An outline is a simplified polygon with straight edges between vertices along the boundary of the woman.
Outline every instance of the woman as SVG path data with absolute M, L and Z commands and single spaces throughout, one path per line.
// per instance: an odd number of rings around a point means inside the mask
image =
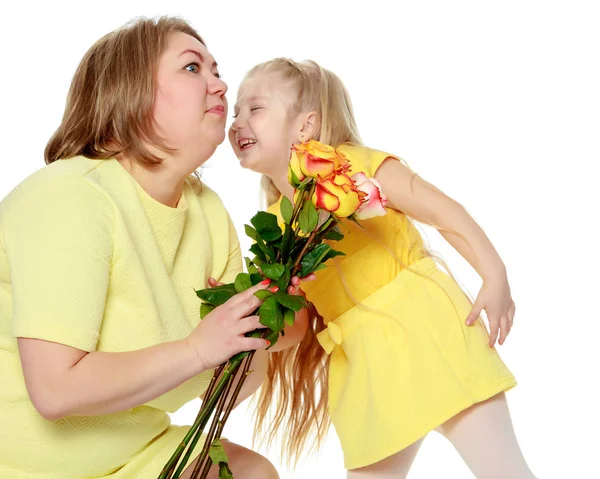
M 224 138 L 227 87 L 201 37 L 183 20 L 163 17 L 155 21 L 142 19 L 106 35 L 87 52 L 74 76 L 62 123 L 46 147 L 46 166 L 24 181 L 0 203 L 0 368 L 3 386 L 0 390 L 0 478 L 155 478 L 189 428 L 170 426 L 168 414 L 205 391 L 216 366 L 240 351 L 266 349 L 266 340 L 246 338 L 244 334 L 259 327 L 258 317 L 248 316 L 260 303 L 252 292 L 269 286 L 264 283 L 238 295 L 199 322 L 196 289 L 206 287 L 209 276 L 229 283 L 241 269 L 241 257 L 235 230 L 218 196 L 190 175 L 208 159 Z M 276 471 L 264 457 L 225 440 L 232 471 L 244 471 L 244 478 L 278 478 Z M 250 382 L 241 398 L 248 396 L 259 384 Z

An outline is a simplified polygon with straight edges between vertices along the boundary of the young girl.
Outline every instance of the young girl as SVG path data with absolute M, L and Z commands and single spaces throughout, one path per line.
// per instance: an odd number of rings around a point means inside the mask
M 294 197 L 287 179 L 290 145 L 312 139 L 337 147 L 352 164 L 351 174 L 362 172 L 378 180 L 388 200 L 386 215 L 363 222 L 363 229 L 348 221 L 343 223 L 345 238 L 334 246 L 346 254 L 329 261 L 329 268 L 318 272 L 316 281 L 301 286 L 318 313 L 309 322 L 308 333 L 296 348 L 271 354 L 267 383 L 263 386 L 257 415 L 259 424 L 265 424 L 268 406 L 275 401 L 277 411 L 266 431 L 271 440 L 281 427 L 290 439 L 283 448 L 288 457 L 298 457 L 312 431 L 316 433 L 319 445 L 327 432 L 326 391 L 329 414 L 341 442 L 349 478 L 405 477 L 424 437 L 433 429 L 448 437 L 477 478 L 525 479 L 534 477 L 522 455 L 513 430 L 504 392 L 517 384 L 493 347 L 498 337 L 502 345 L 511 328 L 515 311 L 504 264 L 487 237 L 462 206 L 413 173 L 398 157 L 362 146 L 347 92 L 338 77 L 311 61 L 299 63 L 286 59 L 277 59 L 258 65 L 248 72 L 240 88 L 229 138 L 242 166 L 263 174 L 263 185 L 270 211 L 278 215 L 281 196 Z M 473 305 L 451 277 L 440 270 L 409 217 L 437 228 L 446 240 L 473 266 L 483 279 L 483 286 Z M 478 315 L 485 309 L 490 327 L 489 335 Z M 272 401 L 273 392 L 280 394 L 280 400 Z

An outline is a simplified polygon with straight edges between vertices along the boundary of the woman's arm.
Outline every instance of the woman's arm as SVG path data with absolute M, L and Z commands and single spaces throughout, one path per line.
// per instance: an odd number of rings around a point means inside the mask
M 56 420 L 73 415 L 99 415 L 119 412 L 148 402 L 176 387 L 204 370 L 194 349 L 184 340 L 161 344 L 140 350 L 120 353 L 94 352 L 89 353 L 66 345 L 30 338 L 18 338 L 19 350 L 28 393 L 35 407 L 42 416 L 50 420 Z
M 33 404 L 41 415 L 51 420 L 73 415 L 102 415 L 126 410 L 147 403 L 203 371 L 214 368 L 237 353 L 266 347 L 266 340 L 259 338 L 247 338 L 243 334 L 261 327 L 258 316 L 247 316 L 262 303 L 253 293 L 267 286 L 261 284 L 235 296 L 205 317 L 186 339 L 157 345 L 143 349 L 129 352 L 87 352 L 68 346 L 48 341 L 29 338 L 17 338 L 27 390 Z

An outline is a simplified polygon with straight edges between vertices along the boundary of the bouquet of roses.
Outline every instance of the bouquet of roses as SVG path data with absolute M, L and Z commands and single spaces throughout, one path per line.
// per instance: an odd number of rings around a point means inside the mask
M 281 215 L 283 219 L 283 230 L 279 225 L 277 216 L 266 212 L 259 212 L 251 220 L 251 225 L 245 225 L 246 234 L 255 241 L 250 250 L 254 257 L 245 259 L 248 272 L 239 274 L 233 283 L 196 291 L 201 301 L 200 312 L 201 318 L 235 295 L 268 278 L 278 287 L 255 293 L 263 302 L 256 312 L 266 329 L 254 331 L 251 335 L 268 339 L 272 346 L 276 343 L 286 324 L 293 325 L 296 312 L 308 305 L 303 296 L 287 294 L 289 283 L 294 276 L 304 277 L 325 267 L 326 260 L 344 254 L 335 250 L 325 240 L 338 241 L 344 238 L 337 225 L 343 218 L 355 221 L 385 214 L 386 199 L 375 180 L 361 172 L 349 177 L 351 165 L 340 151 L 330 146 L 312 140 L 292 147 L 287 179 L 295 189 L 294 204 L 284 196 L 281 202 Z M 254 352 L 238 353 L 215 371 L 197 418 L 186 436 L 164 468 L 158 479 L 179 478 L 210 418 L 214 416 L 204 444 L 191 478 L 206 478 L 212 463 L 219 465 L 219 479 L 233 478 L 225 452 L 219 440 L 224 426 L 247 375 Z M 235 378 L 239 377 L 235 390 L 230 394 Z

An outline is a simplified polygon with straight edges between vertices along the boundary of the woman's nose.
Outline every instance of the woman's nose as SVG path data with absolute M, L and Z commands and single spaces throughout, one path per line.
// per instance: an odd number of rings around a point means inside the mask
M 212 80 L 209 83 L 209 93 L 215 95 L 223 96 L 228 91 L 228 87 L 226 83 L 222 79 L 212 76 Z

